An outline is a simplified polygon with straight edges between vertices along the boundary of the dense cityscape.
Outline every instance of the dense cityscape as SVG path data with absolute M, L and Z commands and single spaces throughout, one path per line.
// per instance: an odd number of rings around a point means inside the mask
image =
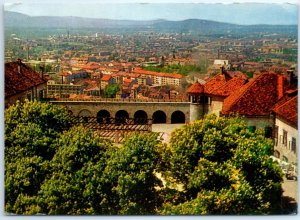
M 161 21 L 110 21 L 111 27 L 99 28 L 66 26 L 53 28 L 44 26 L 43 22 L 54 23 L 59 17 L 44 19 L 6 11 L 5 44 L 5 210 L 7 214 L 53 215 L 202 215 L 297 214 L 298 118 L 297 106 L 298 74 L 298 46 L 297 25 L 241 26 L 194 19 L 173 22 Z M 100 20 L 87 21 L 78 17 L 78 23 L 95 25 Z M 29 26 L 22 29 L 17 19 L 27 19 Z

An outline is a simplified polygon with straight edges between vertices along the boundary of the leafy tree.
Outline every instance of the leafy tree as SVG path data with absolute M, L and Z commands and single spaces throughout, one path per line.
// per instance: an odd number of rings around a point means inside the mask
M 57 133 L 69 128 L 70 128 L 71 124 L 69 116 L 67 110 L 59 106 L 54 105 L 47 103 L 43 103 L 36 101 L 30 101 L 26 100 L 24 103 L 18 102 L 14 105 L 9 108 L 5 112 L 5 132 L 9 133 L 16 128 L 19 124 L 23 124 L 32 123 L 36 124 L 44 131 L 51 132 L 55 132 Z
M 70 128 L 70 123 L 67 111 L 60 107 L 49 104 L 37 102 L 31 102 L 27 101 L 24 103 L 17 102 L 16 105 L 12 106 L 5 111 L 5 198 L 6 211 L 13 212 L 21 214 L 22 209 L 26 214 L 28 211 L 17 206 L 20 202 L 20 198 L 26 197 L 32 202 L 32 196 L 36 195 L 45 177 L 50 173 L 49 169 L 49 162 L 55 153 L 55 149 L 52 145 L 58 135 L 59 131 Z
M 107 98 L 113 98 L 115 97 L 117 92 L 120 91 L 120 88 L 118 84 L 109 84 L 111 85 L 107 85 L 105 88 L 104 92 L 104 96 Z
M 105 210 L 101 210 L 101 200 L 105 200 L 108 197 L 106 188 L 102 186 L 103 181 L 102 177 L 103 169 L 105 168 L 106 160 L 105 152 L 110 145 L 110 141 L 97 137 L 92 131 L 86 130 L 82 127 L 75 127 L 62 133 L 54 145 L 57 150 L 51 162 L 51 168 L 52 174 L 49 178 L 45 180 L 38 194 L 41 202 L 40 205 L 44 213 L 53 214 L 105 214 Z
M 172 135 L 169 146 L 164 149 L 163 161 L 161 169 L 164 173 L 166 179 L 173 179 L 178 185 L 182 185 L 185 197 L 185 201 L 178 204 L 172 202 L 166 203 L 161 211 L 162 214 L 262 214 L 273 213 L 278 209 L 282 191 L 281 190 L 282 175 L 279 169 L 270 158 L 272 146 L 271 140 L 265 138 L 263 132 L 258 130 L 253 133 L 248 130 L 244 121 L 240 118 L 230 118 L 218 117 L 211 115 L 204 119 L 185 126 L 181 129 L 176 130 Z
M 159 157 L 156 148 L 160 143 L 156 134 L 152 133 L 150 134 L 137 134 L 127 137 L 120 148 L 111 152 L 111 156 L 105 169 L 106 179 L 111 183 L 112 197 L 115 201 L 114 206 L 116 210 L 115 214 L 154 214 L 158 204 L 158 193 L 155 188 L 156 186 L 160 186 L 161 184 L 160 180 L 155 176 L 155 171 Z

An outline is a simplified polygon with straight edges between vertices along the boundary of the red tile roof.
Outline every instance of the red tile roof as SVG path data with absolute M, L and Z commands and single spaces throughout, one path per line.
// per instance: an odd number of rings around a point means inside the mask
M 254 79 L 243 86 L 238 90 L 226 98 L 223 105 L 222 114 L 229 114 L 233 112 L 241 115 L 250 116 L 265 116 L 270 115 L 272 109 L 278 99 L 278 89 L 282 89 L 285 87 L 277 84 L 283 81 L 278 80 L 278 75 L 273 73 L 265 73 Z
M 207 81 L 204 86 L 204 90 L 206 94 L 210 94 L 215 90 L 219 88 L 225 84 L 226 82 L 225 76 L 221 74 L 219 74 L 215 76 Z
M 111 77 L 110 75 L 103 75 L 103 78 L 102 76 L 101 81 L 108 81 L 112 78 Z
M 246 82 L 246 80 L 242 74 L 237 73 L 235 77 L 232 71 L 229 73 L 227 72 L 223 74 L 219 74 L 210 79 L 204 86 L 204 90 L 207 95 L 212 95 L 225 97 L 230 95 L 232 93 L 241 88 Z
M 204 91 L 204 86 L 202 85 L 198 82 L 195 83 L 188 88 L 187 91 L 188 94 L 196 94 L 194 95 L 202 94 Z
M 35 86 L 46 83 L 46 80 L 42 79 L 39 74 L 26 65 L 20 62 L 20 64 L 18 62 L 10 62 L 5 64 L 5 96 L 6 98 L 20 93 L 30 89 Z M 18 70 L 18 66 L 20 65 L 20 72 Z
M 298 107 L 297 101 L 298 99 L 297 92 L 297 88 L 296 90 L 285 93 L 287 94 L 281 98 L 276 104 L 273 108 L 273 112 L 275 112 L 277 116 L 284 119 L 289 122 L 294 126 L 297 127 L 298 121 L 297 107 Z

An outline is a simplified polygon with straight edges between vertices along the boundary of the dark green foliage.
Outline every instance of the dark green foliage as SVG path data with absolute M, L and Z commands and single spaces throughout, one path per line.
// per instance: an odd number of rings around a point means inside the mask
M 213 115 L 177 130 L 173 134 L 169 146 L 165 149 L 164 164 L 164 172 L 166 178 L 175 179 L 178 185 L 182 185 L 187 199 L 178 205 L 171 202 L 165 204 L 161 212 L 163 214 L 259 214 L 276 213 L 279 209 L 281 194 L 281 183 L 282 179 L 281 172 L 269 157 L 271 155 L 272 145 L 271 140 L 264 138 L 264 132 L 259 130 L 252 132 L 248 130 L 244 121 L 239 118 L 228 118 L 217 117 Z
M 264 131 L 258 130 L 249 131 L 244 121 L 240 118 L 227 118 L 211 116 L 178 129 L 171 135 L 170 145 L 163 145 L 155 133 L 128 135 L 120 146 L 115 146 L 109 141 L 101 138 L 95 133 L 80 126 L 70 128 L 69 116 L 65 109 L 48 104 L 36 102 L 27 102 L 23 104 L 18 103 L 5 111 L 5 212 L 20 214 L 81 215 L 87 214 L 124 215 L 160 214 L 280 214 L 279 202 L 282 194 L 281 187 L 282 176 L 279 167 L 268 157 L 271 153 L 271 140 L 264 137 Z
M 33 102 L 27 101 L 24 103 L 17 102 L 14 106 L 12 106 L 5 111 L 5 132 L 11 132 L 17 126 L 22 123 L 22 124 L 33 123 L 39 125 L 43 131 L 51 131 L 60 132 L 70 127 L 70 122 L 68 119 L 69 115 L 66 109 L 64 109 L 58 106 L 47 104 L 49 103 L 43 103 L 36 101 Z
M 117 84 L 109 84 L 111 85 L 107 85 L 104 90 L 104 97 L 107 98 L 115 98 L 116 94 L 120 89 L 119 85 Z
M 154 214 L 157 207 L 157 192 L 154 187 L 161 185 L 160 180 L 156 177 L 154 172 L 160 155 L 156 152 L 156 147 L 159 143 L 156 134 L 136 134 L 127 138 L 119 149 L 111 152 L 111 157 L 105 170 L 108 179 L 111 184 L 113 196 L 115 199 L 115 206 L 116 212 L 113 214 Z
M 107 195 L 104 188 L 100 187 L 103 181 L 101 179 L 106 160 L 105 153 L 110 142 L 104 139 L 97 137 L 93 132 L 86 130 L 82 127 L 75 127 L 64 133 L 63 132 L 55 144 L 57 146 L 57 150 L 51 162 L 52 175 L 44 181 L 38 194 L 42 201 L 40 204 L 43 208 L 43 213 L 54 214 L 106 214 L 100 211 L 100 201 L 104 199 L 103 195 Z
M 53 157 L 55 150 L 52 144 L 57 137 L 60 131 L 69 128 L 70 124 L 67 111 L 63 108 L 44 103 L 27 101 L 24 103 L 17 102 L 16 105 L 12 106 L 5 111 L 5 197 L 6 211 L 18 213 L 31 213 L 31 209 L 18 206 L 23 204 L 20 198 L 27 198 L 27 201 L 33 201 L 31 197 L 36 195 L 45 177 L 50 174 L 49 167 L 49 162 Z M 34 211 L 39 211 L 38 207 L 33 204 Z

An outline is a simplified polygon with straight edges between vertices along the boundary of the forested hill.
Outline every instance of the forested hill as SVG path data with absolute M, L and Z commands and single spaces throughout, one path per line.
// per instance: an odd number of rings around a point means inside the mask
M 118 29 L 122 28 L 138 30 L 149 30 L 161 32 L 190 32 L 206 34 L 238 33 L 241 32 L 246 33 L 265 32 L 293 34 L 297 34 L 297 25 L 241 25 L 198 19 L 189 19 L 180 21 L 156 20 L 145 21 L 123 20 L 115 20 L 107 19 L 75 17 L 43 16 L 35 16 L 35 17 L 15 12 L 5 11 L 4 24 L 6 28 L 73 28 L 78 29 L 82 28 L 99 29 Z

